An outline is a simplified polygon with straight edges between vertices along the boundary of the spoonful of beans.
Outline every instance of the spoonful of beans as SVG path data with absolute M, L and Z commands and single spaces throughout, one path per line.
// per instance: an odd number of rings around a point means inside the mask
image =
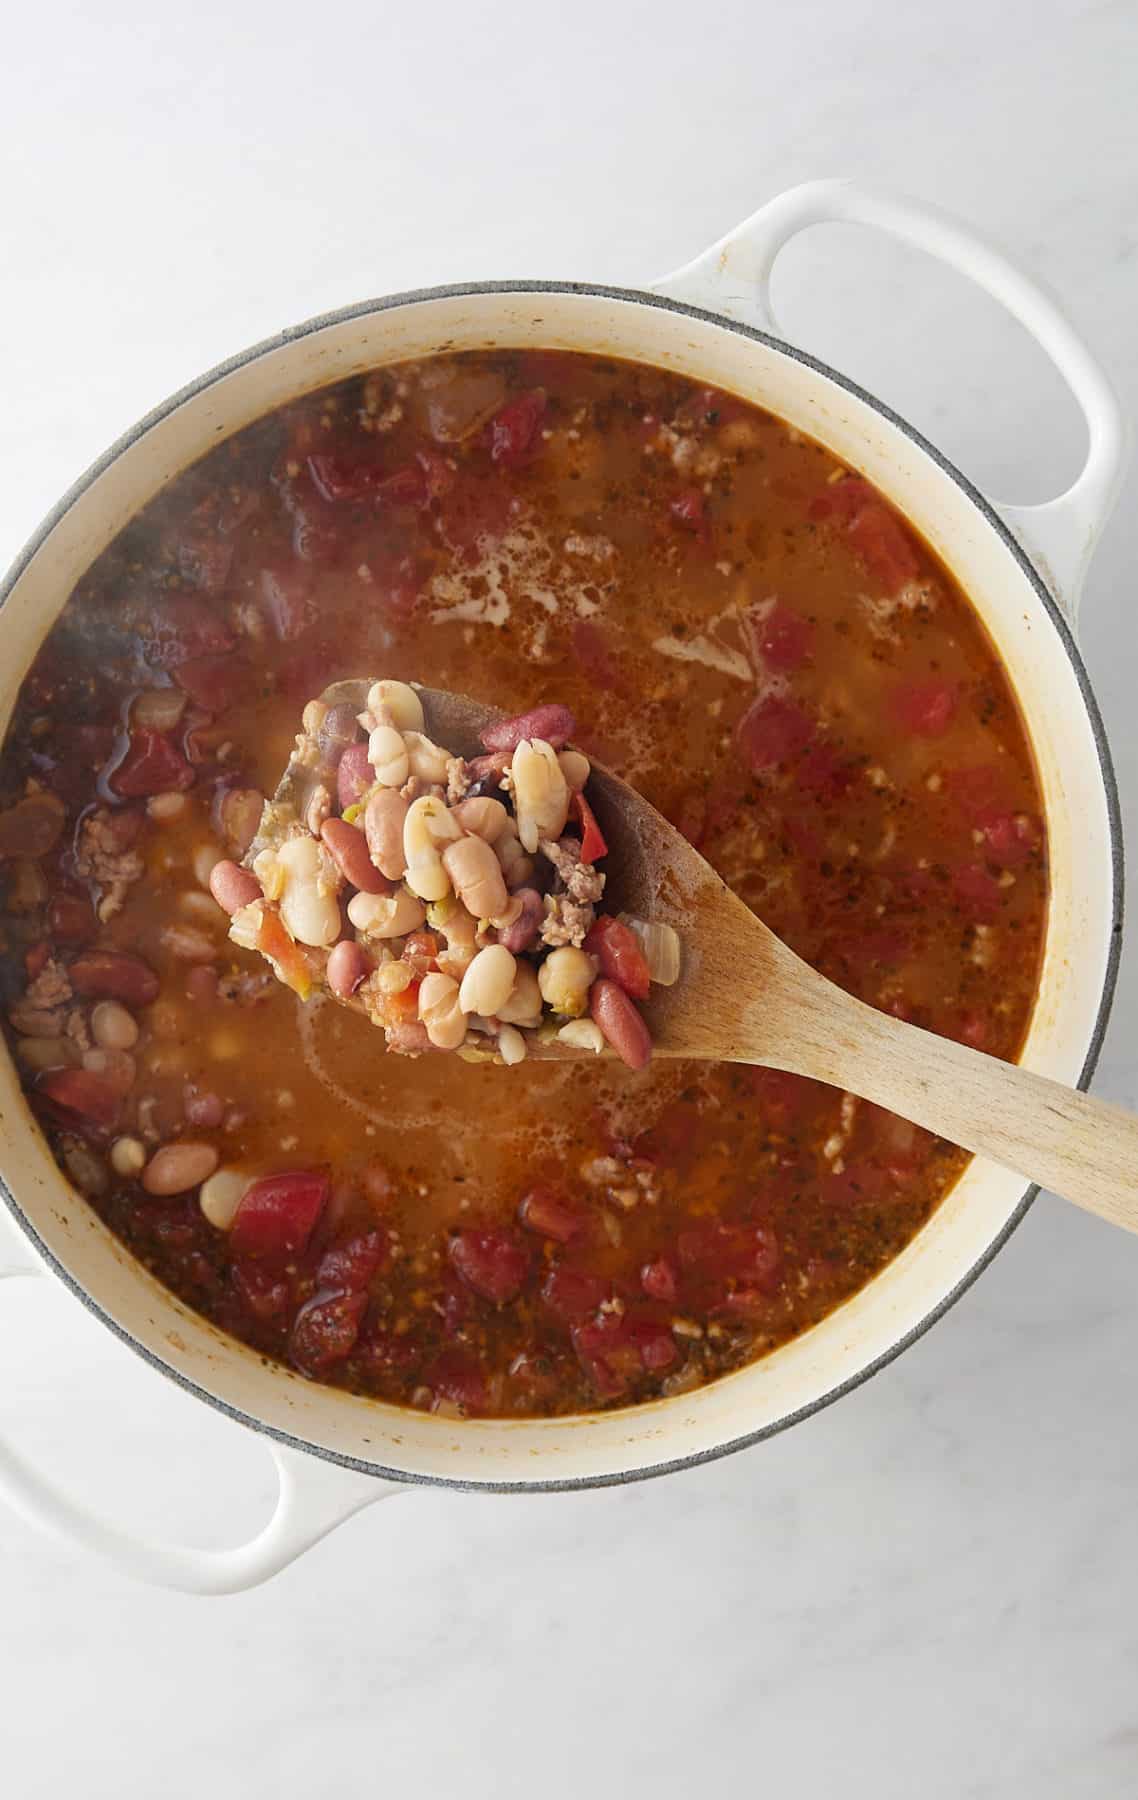
M 617 1056 L 635 1070 L 657 1055 L 758 1064 L 823 1081 L 875 1103 L 968 1150 L 989 1157 L 1118 1225 L 1138 1231 L 1138 1120 L 1122 1109 L 878 1011 L 842 990 L 799 958 L 738 899 L 688 841 L 634 789 L 572 747 L 575 723 L 565 708 L 548 704 L 512 720 L 466 696 L 390 681 L 337 682 L 307 706 L 294 751 L 243 865 L 220 863 L 210 885 L 231 918 L 230 936 L 267 956 L 279 977 L 306 999 L 321 993 L 366 1014 L 396 1052 L 453 1051 L 464 1059 L 515 1064 L 528 1057 Z

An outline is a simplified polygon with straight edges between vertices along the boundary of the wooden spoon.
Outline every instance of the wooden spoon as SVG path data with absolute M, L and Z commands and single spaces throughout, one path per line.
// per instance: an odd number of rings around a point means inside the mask
M 799 958 L 741 902 L 679 832 L 634 789 L 594 762 L 588 796 L 607 841 L 605 909 L 674 926 L 683 946 L 681 977 L 671 988 L 654 987 L 643 1009 L 658 1055 L 763 1065 L 814 1078 L 876 1103 L 969 1150 L 988 1157 L 1117 1225 L 1138 1232 L 1138 1119 L 1122 1109 L 894 1018 L 850 996 Z M 461 755 L 481 754 L 480 733 L 503 713 L 459 694 L 420 687 L 429 736 Z M 292 761 L 275 796 L 287 814 L 301 815 L 312 774 Z M 327 703 L 363 709 L 369 681 L 336 682 L 320 696 Z

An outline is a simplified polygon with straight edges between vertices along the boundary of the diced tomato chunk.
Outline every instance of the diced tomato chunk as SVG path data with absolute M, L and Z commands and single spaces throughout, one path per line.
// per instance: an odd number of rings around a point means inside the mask
M 304 1251 L 328 1201 L 330 1186 L 329 1170 L 319 1168 L 283 1172 L 258 1178 L 248 1186 L 238 1206 L 230 1232 L 230 1246 L 234 1255 L 282 1263 L 298 1256 Z
M 752 627 L 755 643 L 766 665 L 779 672 L 786 672 L 799 667 L 811 654 L 814 637 L 814 625 L 779 600 L 763 616 L 755 619 Z
M 1039 849 L 1042 841 L 1042 834 L 1038 820 L 1028 814 L 988 809 L 977 818 L 974 829 L 980 833 L 982 840 L 981 850 L 987 859 L 1004 868 L 1018 867 L 1029 861 Z
M 307 456 L 307 467 L 314 486 L 322 499 L 330 503 L 358 500 L 376 489 L 381 479 L 379 464 L 373 455 L 361 457 L 343 453 L 321 452 Z
M 260 584 L 262 600 L 277 637 L 282 642 L 293 642 L 315 623 L 317 616 L 316 602 L 311 592 L 309 578 L 305 571 L 293 568 L 267 568 L 262 571 Z
M 981 864 L 970 864 L 959 867 L 953 872 L 952 881 L 953 890 L 963 909 L 970 912 L 980 921 L 989 921 L 998 913 L 1002 897 L 998 880 Z
M 582 825 L 581 860 L 586 863 L 594 863 L 608 854 L 608 847 L 591 807 L 581 791 L 573 791 L 570 810 Z
M 738 738 L 743 755 L 752 772 L 759 773 L 789 761 L 801 753 L 813 739 L 815 730 L 813 722 L 795 702 L 779 696 L 768 696 L 752 703 L 738 724 Z
M 449 1348 L 442 1351 L 422 1372 L 423 1383 L 434 1391 L 436 1397 L 451 1401 L 465 1412 L 476 1414 L 485 1411 L 489 1399 L 485 1377 L 469 1354 L 457 1348 Z
M 584 940 L 584 949 L 599 960 L 602 975 L 614 981 L 635 999 L 646 1000 L 650 989 L 649 966 L 637 934 L 620 920 L 610 915 L 599 915 Z
M 275 1271 L 258 1262 L 236 1262 L 232 1270 L 233 1284 L 245 1306 L 263 1323 L 282 1318 L 287 1313 L 291 1299 L 289 1283 Z
M 667 1303 L 675 1302 L 678 1292 L 678 1275 L 674 1265 L 668 1257 L 660 1256 L 644 1264 L 640 1272 L 641 1285 L 646 1295 L 652 1299 Z
M 142 728 L 131 733 L 122 757 L 108 774 L 108 784 L 122 797 L 144 797 L 172 791 L 184 791 L 193 785 L 196 776 L 193 767 L 164 733 Z
M 289 1354 L 296 1367 L 309 1376 L 318 1376 L 350 1355 L 357 1341 L 368 1300 L 365 1292 L 324 1293 L 318 1291 L 297 1313 L 289 1336 Z
M 154 604 L 147 627 L 143 630 L 146 658 L 152 665 L 170 669 L 201 656 L 226 652 L 234 647 L 235 637 L 221 614 L 201 594 L 175 593 L 164 596 Z
M 917 736 L 940 737 L 948 730 L 956 714 L 958 702 L 956 690 L 947 680 L 934 678 L 906 683 L 893 692 L 890 708 L 896 721 L 905 731 Z
M 374 493 L 376 501 L 381 505 L 394 507 L 404 506 L 422 510 L 429 504 L 432 496 L 426 472 L 421 466 L 408 464 L 375 483 Z
M 303 999 L 307 999 L 312 989 L 312 973 L 307 959 L 289 934 L 278 914 L 269 907 L 264 907 L 257 939 L 257 948 L 275 964 L 282 981 Z
M 906 583 L 918 578 L 920 565 L 915 546 L 901 523 L 884 503 L 876 501 L 866 504 L 851 521 L 848 530 L 849 540 L 866 565 L 871 575 L 877 579 L 888 595 L 895 595 Z
M 254 672 L 249 662 L 241 656 L 212 656 L 189 661 L 179 666 L 174 672 L 175 681 L 196 705 L 214 714 L 227 712 L 246 696 L 253 684 Z
M 587 679 L 603 691 L 626 691 L 626 684 L 601 630 L 592 620 L 576 620 L 572 628 L 570 638 L 572 654 Z
M 378 1228 L 355 1236 L 325 1252 L 318 1265 L 317 1280 L 319 1287 L 331 1290 L 363 1290 L 385 1264 L 390 1252 L 390 1238 L 386 1229 Z
M 539 446 L 541 422 L 546 409 L 546 395 L 543 389 L 537 388 L 516 396 L 498 411 L 486 427 L 486 440 L 492 461 L 500 467 L 518 467 L 528 461 Z
M 515 1235 L 506 1231 L 468 1229 L 454 1233 L 448 1241 L 448 1255 L 457 1274 L 481 1297 L 500 1305 L 514 1299 L 520 1292 L 530 1271 L 531 1259 L 529 1251 Z
M 566 1323 L 585 1318 L 596 1311 L 609 1292 L 609 1283 L 594 1272 L 558 1262 L 550 1271 L 541 1289 L 542 1299 L 556 1317 Z
M 566 1244 L 583 1230 L 585 1221 L 581 1213 L 561 1195 L 547 1187 L 535 1187 L 524 1196 L 519 1206 L 519 1219 L 526 1228 L 540 1235 Z

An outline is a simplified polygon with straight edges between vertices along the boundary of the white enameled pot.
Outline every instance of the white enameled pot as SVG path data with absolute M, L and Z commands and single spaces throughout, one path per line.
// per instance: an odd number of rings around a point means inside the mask
M 687 267 L 645 292 L 546 282 L 489 283 L 397 295 L 317 319 L 233 359 L 163 405 L 111 450 L 60 503 L 8 575 L 0 618 L 0 709 L 6 722 L 25 670 L 76 581 L 117 532 L 162 486 L 224 437 L 296 396 L 380 364 L 424 356 L 440 348 L 555 347 L 643 360 L 752 399 L 823 443 L 885 492 L 944 559 L 976 606 L 1011 673 L 1043 779 L 1053 883 L 1041 986 L 1023 1061 L 1064 1082 L 1086 1084 L 1098 1049 L 1115 977 L 1121 902 L 1121 854 L 1113 778 L 1101 725 L 1072 636 L 1078 594 L 1092 545 L 1116 494 L 1125 441 L 1116 401 L 1101 371 L 1053 303 L 994 251 L 937 212 L 840 182 L 816 182 L 783 194 Z M 0 1491 L 31 1518 L 104 1553 L 134 1575 L 191 1591 L 227 1592 L 265 1579 L 351 1513 L 410 1482 L 505 1490 L 554 1489 L 643 1478 L 751 1444 L 813 1411 L 878 1369 L 940 1315 L 1005 1240 L 1033 1198 L 1014 1174 L 976 1159 L 917 1239 L 871 1284 L 810 1332 L 759 1363 L 699 1391 L 623 1412 L 545 1421 L 457 1421 L 369 1403 L 271 1367 L 189 1311 L 134 1261 L 65 1183 L 31 1118 L 10 1059 L 0 1054 L 3 1195 L 28 1244 L 27 1262 L 10 1273 L 53 1272 L 116 1333 L 175 1381 L 265 1435 L 281 1472 L 278 1504 L 269 1525 L 250 1544 L 222 1553 L 140 1543 L 87 1512 L 0 1445 Z M 768 306 L 770 270 L 782 245 L 805 226 L 834 218 L 874 225 L 943 258 L 991 292 L 1038 338 L 1069 383 L 1085 414 L 1090 444 L 1082 475 L 1058 501 L 1017 511 L 991 505 L 929 443 L 877 401 L 780 338 Z

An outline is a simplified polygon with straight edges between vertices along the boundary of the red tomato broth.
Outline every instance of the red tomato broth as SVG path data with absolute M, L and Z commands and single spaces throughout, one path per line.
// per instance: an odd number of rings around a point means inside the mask
M 471 691 L 512 712 L 555 699 L 581 720 L 582 745 L 644 789 L 791 947 L 865 1000 L 944 1033 L 1014 1057 L 1032 1012 L 1046 913 L 1046 849 L 1038 787 L 1013 694 L 977 618 L 946 572 L 884 501 L 822 449 L 758 410 L 654 369 L 559 353 L 498 353 L 388 370 L 305 399 L 220 445 L 133 522 L 79 584 L 24 684 L 0 766 L 3 971 L 8 1024 L 32 1100 L 60 1161 L 114 1231 L 178 1294 L 248 1344 L 317 1378 L 391 1401 L 458 1413 L 547 1414 L 632 1403 L 696 1386 L 786 1342 L 866 1283 L 911 1239 L 966 1165 L 963 1153 L 822 1085 L 768 1071 L 681 1064 L 488 1067 L 381 1055 L 367 1021 L 329 1004 L 306 1008 L 225 936 L 225 916 L 205 898 L 200 858 L 241 855 L 228 796 L 274 786 L 296 734 L 298 706 L 331 677 L 368 672 Z M 112 1145 L 127 1136 L 151 1153 L 170 1140 L 214 1147 L 222 1167 L 257 1177 L 302 1171 L 303 1231 L 279 1256 L 255 1254 L 258 1232 L 211 1225 L 194 1191 L 157 1198 L 115 1169 Z M 112 950 L 140 958 L 159 983 L 96 961 L 96 989 L 124 1003 L 141 1030 L 128 1061 L 83 1067 L 97 995 L 76 961 Z M 131 728 L 139 692 L 183 697 L 175 723 Z M 92 808 L 105 815 L 106 857 L 75 855 Z M 27 821 L 29 778 L 64 820 Z M 96 917 L 118 879 L 122 906 Z

